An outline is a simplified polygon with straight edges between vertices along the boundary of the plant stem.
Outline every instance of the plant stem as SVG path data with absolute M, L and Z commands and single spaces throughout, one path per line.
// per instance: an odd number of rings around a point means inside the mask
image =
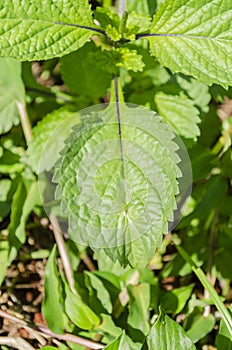
M 183 257 L 185 261 L 189 263 L 192 269 L 192 270 L 196 275 L 204 287 L 208 292 L 214 302 L 214 303 L 218 310 L 221 314 L 223 319 L 232 339 L 232 318 L 228 310 L 222 302 L 219 297 L 215 290 L 212 286 L 201 268 L 196 265 L 186 251 L 180 246 L 176 245 L 176 247 L 181 256 Z
M 90 258 L 87 254 L 88 253 L 82 252 L 84 253 L 81 253 L 80 257 L 81 259 L 87 267 L 89 270 L 90 271 L 96 271 L 96 268 L 94 264 Z
M 57 339 L 66 341 L 93 349 L 103 349 L 104 345 L 84 338 L 67 333 L 65 333 L 61 335 L 56 334 L 49 330 L 46 326 L 35 324 L 29 325 L 26 321 L 22 320 L 17 317 L 10 314 L 0 309 L 0 317 L 5 318 L 21 326 L 26 328 L 30 328 L 44 335 L 56 338 Z
M 67 251 L 65 243 L 61 229 L 57 218 L 54 214 L 50 214 L 49 218 L 52 224 L 52 229 L 59 251 L 60 256 L 62 261 L 67 281 L 71 290 L 74 294 L 77 294 L 75 287 L 74 282 L 73 274 L 71 265 Z
M 26 108 L 25 103 L 20 101 L 17 101 L 16 103 L 17 107 L 20 117 L 21 123 L 25 137 L 27 144 L 32 138 L 32 130 L 30 121 Z

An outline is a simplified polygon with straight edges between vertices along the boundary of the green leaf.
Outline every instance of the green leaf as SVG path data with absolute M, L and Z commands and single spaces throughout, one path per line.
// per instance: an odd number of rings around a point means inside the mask
M 183 77 L 177 74 L 176 79 L 177 81 L 180 86 L 194 102 L 194 104 L 198 107 L 199 107 L 202 112 L 208 112 L 209 110 L 209 106 L 208 106 L 211 99 L 211 96 L 209 92 L 209 88 L 206 84 L 198 82 L 198 81 L 192 78 L 188 79 L 187 77 Z
M 177 313 L 181 312 L 185 305 L 187 301 L 190 297 L 194 286 L 192 283 L 191 285 L 178 288 L 174 289 L 174 290 L 169 292 L 165 292 L 163 296 L 161 296 L 160 302 L 168 313 L 179 314 Z
M 226 87 L 231 84 L 232 78 L 232 10 L 231 3 L 226 0 L 203 1 L 187 0 L 167 0 L 162 3 L 157 11 L 150 29 L 151 36 L 147 36 L 151 46 L 151 51 L 163 65 L 169 68 L 174 72 L 181 72 L 187 75 L 190 75 L 203 82 L 210 85 L 216 83 Z
M 9 245 L 8 241 L 1 241 L 0 239 L 0 287 L 5 278 L 6 270 L 7 272 L 8 263 Z
M 47 115 L 34 127 L 32 131 L 33 135 L 31 142 L 29 143 L 27 151 L 24 160 L 27 164 L 31 166 L 32 170 L 37 174 L 45 170 L 47 171 L 51 170 L 54 166 L 59 157 L 59 153 L 64 146 L 64 142 L 65 138 L 69 135 L 71 128 L 73 124 L 77 124 L 79 120 L 77 113 L 70 110 L 66 107 L 61 108 L 53 111 Z
M 95 62 L 101 60 L 102 50 L 92 42 L 88 43 L 77 51 L 61 58 L 61 74 L 65 84 L 69 87 L 71 92 L 92 97 L 93 98 L 100 97 L 104 97 L 111 83 L 111 75 L 105 70 L 105 66 L 97 64 Z M 95 63 L 93 65 L 93 58 Z
M 211 332 L 214 327 L 215 323 L 215 319 L 213 315 L 211 313 L 208 317 L 202 316 L 195 321 L 192 326 L 187 332 L 187 334 L 191 340 L 195 343 Z
M 119 335 L 122 333 L 122 329 L 116 326 L 113 321 L 111 316 L 110 315 L 102 314 L 101 317 L 102 317 L 102 321 L 101 324 L 94 328 L 94 330 L 100 333 L 103 333 L 108 339 L 109 337 L 111 342 L 115 337 L 121 336 Z
M 21 64 L 15 60 L 10 58 L 5 59 L 0 57 L 0 134 L 5 133 L 9 131 L 13 125 L 17 125 L 20 121 L 17 106 L 17 102 L 23 102 L 25 97 L 24 90 L 24 86 L 21 77 Z M 1 38 L 0 40 L 0 47 L 1 45 Z
M 52 1 L 44 1 L 42 4 L 40 0 L 34 0 L 30 2 L 24 1 L 13 2 L 10 0 L 6 0 L 0 6 L 0 44 L 1 56 L 12 57 L 21 60 L 43 60 L 64 55 L 76 50 L 85 44 L 90 38 L 93 32 L 85 28 L 81 28 L 81 26 L 90 26 L 94 27 L 90 7 L 87 0 L 82 0 L 77 1 L 71 0 L 66 1 L 62 0 Z M 73 24 L 77 26 L 69 26 L 65 24 Z
M 126 2 L 126 8 L 129 13 L 135 11 L 136 13 L 146 15 L 146 16 L 153 15 L 156 9 L 156 0 L 145 0 L 143 1 L 131 0 Z
M 41 350 L 57 350 L 57 348 L 51 346 L 48 346 L 41 348 Z
M 138 54 L 136 50 L 132 50 L 126 47 L 120 47 L 118 48 L 113 48 L 110 50 L 106 50 L 102 51 L 100 55 L 96 52 L 91 52 L 88 57 L 93 61 L 94 61 L 96 66 L 101 70 L 103 66 L 104 70 L 111 74 L 112 77 L 119 75 L 120 67 L 137 72 L 138 71 L 142 71 L 145 66 L 142 59 L 142 55 Z
M 7 179 L 2 179 L 0 182 L 0 222 L 2 222 L 5 217 L 9 214 L 11 206 L 11 192 L 12 184 L 11 180 Z
M 220 323 L 219 333 L 218 334 L 216 338 L 216 345 L 218 349 L 223 350 L 232 350 L 232 337 L 228 330 L 228 329 L 223 319 L 222 319 Z M 232 305 L 230 308 L 230 313 L 232 310 Z
M 64 311 L 62 305 L 62 295 L 61 284 L 59 280 L 56 259 L 56 247 L 55 245 L 46 264 L 45 275 L 45 282 L 44 286 L 45 290 L 44 294 L 44 298 L 42 306 L 42 312 L 45 318 L 49 328 L 55 333 L 60 334 L 64 333 Z
M 207 177 L 210 173 L 214 165 L 213 162 L 215 158 L 211 151 L 207 148 L 198 143 L 193 147 L 193 148 L 189 150 L 189 153 L 191 161 L 193 173 L 193 180 L 196 181 L 207 178 Z
M 149 320 L 149 316 L 150 294 L 150 287 L 148 283 L 141 283 L 141 284 L 134 286 L 129 285 L 127 288 L 128 288 L 129 298 L 130 296 L 129 305 L 129 309 L 128 324 L 144 333 L 146 335 L 147 335 L 150 329 Z
M 148 349 L 150 350 L 154 350 L 158 348 L 168 350 L 178 349 L 191 350 L 196 350 L 195 346 L 191 340 L 186 334 L 183 328 L 176 322 L 166 315 L 164 311 L 160 308 L 159 316 L 155 323 L 152 327 L 146 341 L 147 341 Z
M 197 123 L 200 123 L 199 113 L 198 109 L 194 107 L 194 102 L 183 95 L 176 96 L 164 94 L 163 92 L 158 92 L 155 96 L 155 101 L 159 114 L 171 125 L 178 135 L 183 136 L 187 138 L 194 138 L 200 135 L 200 131 Z
M 102 305 L 108 313 L 111 313 L 112 311 L 112 305 L 109 293 L 100 279 L 92 273 L 87 271 L 85 271 L 85 275 L 88 276 L 90 283 L 93 289 L 96 291 L 97 297 L 101 303 Z
M 89 330 L 100 324 L 100 320 L 98 316 L 82 301 L 79 295 L 74 295 L 70 290 L 67 284 L 65 284 L 65 291 L 66 295 L 65 300 L 65 310 L 68 316 L 73 323 L 79 327 L 86 330 Z
M 30 183 L 27 188 L 22 181 L 20 182 L 13 198 L 11 214 L 10 223 L 8 227 L 9 231 L 8 240 L 9 238 L 9 263 L 16 257 L 18 249 L 21 245 L 25 243 L 26 238 L 25 227 L 29 216 L 34 207 L 41 204 L 40 196 L 37 182 Z
M 148 258 L 153 255 L 155 247 L 161 243 L 162 235 L 168 231 L 167 224 L 173 217 L 173 211 L 176 207 L 175 196 L 178 191 L 177 178 L 180 173 L 176 164 L 179 160 L 176 154 L 177 146 L 173 141 L 174 136 L 167 124 L 163 122 L 159 116 L 145 108 L 130 108 L 120 102 L 120 122 L 122 135 L 123 161 L 121 158 L 116 104 L 112 103 L 105 109 L 99 112 L 92 112 L 91 117 L 83 116 L 83 124 L 74 128 L 72 134 L 66 142 L 67 146 L 62 152 L 62 157 L 55 176 L 54 181 L 59 182 L 56 193 L 57 198 L 61 200 L 62 209 L 69 219 L 69 232 L 72 238 L 84 245 L 88 244 L 95 250 L 103 248 L 113 261 L 119 259 L 123 265 L 128 259 L 132 265 L 140 264 L 145 265 Z
M 141 13 L 139 14 L 132 12 L 133 13 L 129 13 L 125 29 L 123 33 L 123 36 L 131 40 L 135 39 L 136 34 L 148 31 L 151 24 L 151 18 L 148 16 L 142 15 Z
M 105 349 L 108 350 L 138 350 L 142 347 L 141 346 L 134 344 L 130 338 L 126 336 L 124 332 L 118 337 L 118 338 L 111 343 L 106 346 Z

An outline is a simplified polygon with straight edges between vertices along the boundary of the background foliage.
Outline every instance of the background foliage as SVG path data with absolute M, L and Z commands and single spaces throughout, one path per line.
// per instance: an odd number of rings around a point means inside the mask
M 202 1 L 197 3 L 193 0 L 133 1 L 115 3 L 111 0 L 93 1 L 52 1 L 34 1 L 5 1 L 0 7 L 0 60 L 0 259 L 0 303 L 1 331 L 0 342 L 2 349 L 87 349 L 157 349 L 212 349 L 227 350 L 231 348 L 232 322 L 230 311 L 231 298 L 232 200 L 232 154 L 231 150 L 232 120 L 232 92 L 231 88 L 232 62 L 232 8 L 227 0 Z M 64 143 L 59 141 L 68 137 L 62 129 L 62 122 L 80 125 L 80 118 L 76 112 L 91 105 L 110 102 L 111 81 L 116 76 L 120 76 L 125 101 L 145 106 L 157 112 L 182 137 L 190 157 L 193 175 L 193 189 L 188 209 L 178 226 L 163 238 L 162 244 L 156 249 L 152 245 L 148 255 L 145 242 L 136 246 L 134 260 L 122 252 L 93 251 L 72 241 L 67 235 L 63 237 L 49 221 L 42 205 L 38 186 L 39 161 L 47 146 L 47 157 L 43 163 L 43 170 L 50 170 L 55 164 L 54 150 L 62 150 Z M 60 137 L 48 141 L 55 128 L 59 127 Z M 136 264 L 143 256 L 143 265 Z

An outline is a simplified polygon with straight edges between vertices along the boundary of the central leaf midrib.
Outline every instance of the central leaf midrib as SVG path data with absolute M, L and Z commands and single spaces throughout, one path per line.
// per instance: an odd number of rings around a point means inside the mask
M 149 33 L 145 34 L 137 35 L 137 38 L 154 37 L 174 37 L 172 38 L 178 37 L 176 38 L 197 39 L 208 40 L 215 41 L 230 42 L 231 44 L 232 40 L 232 39 L 225 39 L 217 37 L 204 36 L 198 35 L 194 35 L 182 33 L 183 34 L 177 33 Z
M 114 84 L 115 92 L 116 110 L 118 126 L 118 133 L 119 139 L 120 151 L 122 167 L 122 175 L 124 181 L 126 179 L 125 172 L 124 156 L 123 151 L 122 135 L 121 124 L 121 117 L 119 99 L 119 94 L 118 81 L 118 77 L 115 77 Z

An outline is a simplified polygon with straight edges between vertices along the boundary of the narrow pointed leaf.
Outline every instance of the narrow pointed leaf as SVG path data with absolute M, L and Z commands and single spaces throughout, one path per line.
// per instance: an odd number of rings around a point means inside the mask
M 26 238 L 26 234 L 25 230 L 27 221 L 30 214 L 34 207 L 41 204 L 40 196 L 37 182 L 30 183 L 27 188 L 23 182 L 20 182 L 13 198 L 11 214 L 11 219 L 10 223 L 8 227 L 9 231 L 9 236 L 8 236 L 10 248 L 9 246 L 9 264 L 16 257 L 18 249 L 25 243 Z
M 38 0 L 23 1 L 17 0 L 15 1 L 7 0 L 0 5 L 0 51 L 2 57 L 12 57 L 21 60 L 43 60 L 64 55 L 76 50 L 85 44 L 92 36 L 93 32 L 87 29 L 78 27 L 79 26 L 93 26 L 93 22 L 90 7 L 87 0 L 77 0 L 79 1 L 70 0 L 66 1 L 62 0 L 55 1 L 47 0 L 42 1 Z M 72 24 L 77 26 L 67 26 L 66 24 Z
M 189 0 L 167 0 L 161 4 L 154 18 L 150 31 L 153 36 L 148 36 L 151 46 L 151 53 L 157 57 L 161 64 L 169 68 L 174 72 L 182 72 L 208 84 L 216 83 L 226 87 L 231 84 L 232 78 L 232 3 L 227 0 L 205 0 L 201 1 Z
M 62 306 L 61 299 L 62 301 L 62 294 L 61 285 L 59 281 L 57 265 L 56 264 L 56 247 L 55 245 L 47 262 L 45 273 L 45 288 L 44 299 L 42 307 L 42 311 L 47 323 L 49 328 L 55 333 L 62 334 L 64 330 L 64 315 L 63 317 L 64 312 Z

